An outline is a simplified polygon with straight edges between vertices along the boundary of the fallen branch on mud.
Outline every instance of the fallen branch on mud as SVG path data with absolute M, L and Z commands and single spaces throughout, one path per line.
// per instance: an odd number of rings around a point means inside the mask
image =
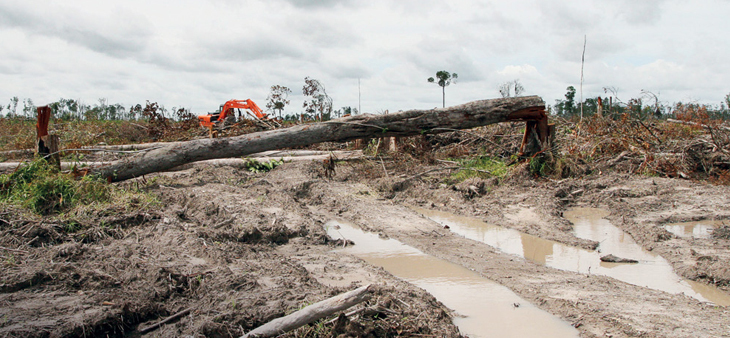
M 268 150 L 308 145 L 325 142 L 339 142 L 376 137 L 405 136 L 442 133 L 454 129 L 466 129 L 508 121 L 541 121 L 537 131 L 541 138 L 547 138 L 547 120 L 544 101 L 539 96 L 530 96 L 476 101 L 453 107 L 424 110 L 413 110 L 384 115 L 357 115 L 325 122 L 300 125 L 293 127 L 249 134 L 235 137 L 193 140 L 154 150 L 115 162 L 107 166 L 90 168 L 88 173 L 102 177 L 112 181 L 120 181 L 156 172 L 163 171 L 188 163 L 211 159 L 237 157 Z
M 30 253 L 28 251 L 17 249 L 8 248 L 4 247 L 0 247 L 1 250 L 5 250 L 7 251 L 21 253 L 26 254 Z
M 192 309 L 193 308 L 187 308 L 155 324 L 148 326 L 149 327 L 140 328 L 139 331 L 141 334 L 145 334 L 150 332 L 162 326 L 163 325 L 175 320 L 190 313 Z
M 287 316 L 275 319 L 255 329 L 240 338 L 257 337 L 273 337 L 295 329 L 312 322 L 329 316 L 337 312 L 345 310 L 368 299 L 373 286 L 371 284 L 336 296 L 308 306 Z
M 290 151 L 286 152 L 268 152 L 253 154 L 244 158 L 237 158 L 215 159 L 189 163 L 173 168 L 169 169 L 170 171 L 190 169 L 192 167 L 198 165 L 203 165 L 216 167 L 227 166 L 245 168 L 247 162 L 253 160 L 262 162 L 272 160 L 282 160 L 285 162 L 296 161 L 323 160 L 329 157 L 332 152 L 316 151 Z M 61 170 L 71 170 L 74 168 L 98 167 L 110 164 L 110 162 L 104 162 L 77 161 L 73 162 L 61 162 Z M 337 155 L 339 160 L 345 161 L 363 157 L 361 151 L 333 151 Z M 0 162 L 0 173 L 12 172 L 16 170 L 26 162 Z

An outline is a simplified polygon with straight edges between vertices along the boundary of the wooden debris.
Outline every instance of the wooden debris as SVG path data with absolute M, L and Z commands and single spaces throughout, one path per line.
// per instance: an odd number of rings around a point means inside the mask
M 268 323 L 255 329 L 240 338 L 257 337 L 271 337 L 279 335 L 295 329 L 307 324 L 334 314 L 347 309 L 368 299 L 373 285 L 367 285 L 308 306 L 287 316 L 275 319 Z
M 638 261 L 637 260 L 624 258 L 618 257 L 611 254 L 603 256 L 599 259 L 604 262 L 619 263 L 638 263 Z
M 190 313 L 192 309 L 193 308 L 187 308 L 155 324 L 142 328 L 139 329 L 139 332 L 142 334 L 148 333 L 162 326 L 163 325 L 178 319 Z

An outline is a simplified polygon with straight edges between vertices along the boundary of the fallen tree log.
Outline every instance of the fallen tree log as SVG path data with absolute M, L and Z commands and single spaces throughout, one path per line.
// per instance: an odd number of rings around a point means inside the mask
M 178 143 L 139 154 L 127 159 L 119 160 L 107 166 L 89 168 L 88 174 L 100 176 L 110 181 L 121 181 L 156 172 L 163 171 L 188 163 L 211 159 L 237 157 L 270 150 L 309 145 L 324 142 L 341 142 L 366 138 L 444 133 L 458 129 L 467 129 L 502 122 L 519 120 L 531 122 L 540 141 L 547 141 L 548 129 L 544 102 L 539 96 L 529 96 L 475 101 L 461 105 L 451 107 L 426 110 L 412 110 L 384 115 L 357 115 L 319 123 L 298 125 L 290 128 L 267 131 L 226 138 L 201 139 Z
M 118 151 L 132 151 L 149 149 L 154 148 L 159 148 L 176 144 L 180 142 L 153 142 L 151 143 L 117 145 L 103 145 L 85 146 L 75 149 L 61 149 L 60 152 L 63 153 L 72 151 L 83 152 L 97 152 L 106 150 L 111 152 Z M 34 154 L 35 149 L 19 149 L 15 150 L 0 151 L 0 156 L 29 156 Z
M 308 306 L 298 311 L 286 316 L 275 319 L 253 330 L 240 338 L 257 337 L 271 337 L 279 335 L 320 319 L 331 315 L 337 312 L 345 310 L 368 299 L 373 285 L 367 285 Z
M 272 151 L 247 155 L 245 158 L 231 158 L 207 160 L 189 163 L 166 170 L 169 171 L 176 171 L 189 169 L 198 165 L 202 165 L 218 167 L 227 166 L 241 168 L 246 167 L 246 162 L 252 160 L 262 162 L 274 160 L 282 160 L 286 162 L 301 161 L 322 160 L 330 158 L 330 154 L 338 160 L 350 160 L 363 157 L 362 151 L 358 150 L 350 151 L 319 151 L 297 150 L 288 150 L 286 151 Z M 89 161 L 76 161 L 74 162 L 60 162 L 61 170 L 71 170 L 74 168 L 99 167 L 109 164 L 111 162 Z M 0 174 L 12 173 L 24 165 L 28 165 L 28 162 L 0 162 Z

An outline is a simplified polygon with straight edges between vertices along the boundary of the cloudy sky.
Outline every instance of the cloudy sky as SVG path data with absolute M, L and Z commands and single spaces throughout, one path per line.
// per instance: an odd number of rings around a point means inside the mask
M 483 0 L 419 1 L 293 0 L 246 1 L 222 0 L 163 0 L 87 1 L 0 0 L 0 104 L 6 105 L 11 97 L 30 98 L 39 106 L 63 98 L 79 99 L 93 105 L 100 98 L 127 106 L 151 99 L 169 108 L 184 106 L 199 114 L 211 111 L 226 100 L 251 98 L 263 107 L 272 84 L 292 88 L 291 103 L 284 112 L 301 112 L 303 79 L 307 76 L 321 80 L 337 107 L 359 105 L 366 113 L 441 106 L 441 88 L 426 79 L 442 69 L 459 74 L 458 82 L 446 88 L 447 106 L 480 99 L 499 97 L 498 85 L 518 78 L 528 94 L 541 95 L 550 105 L 563 96 L 568 85 L 579 87 L 584 36 L 586 41 L 583 97 L 604 96 L 604 87 L 616 88 L 622 101 L 639 95 L 642 89 L 656 93 L 665 104 L 685 100 L 718 105 L 730 91 L 730 0 Z

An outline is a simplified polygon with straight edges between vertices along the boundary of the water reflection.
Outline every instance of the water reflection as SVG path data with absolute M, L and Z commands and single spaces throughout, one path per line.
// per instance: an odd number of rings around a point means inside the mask
M 337 250 L 350 253 L 374 265 L 382 267 L 392 274 L 428 291 L 444 304 L 463 316 L 453 319 L 461 332 L 472 337 L 578 337 L 578 332 L 567 323 L 537 308 L 519 297 L 505 287 L 461 266 L 434 257 L 392 239 L 385 240 L 372 233 L 366 233 L 344 222 L 330 221 L 324 225 L 329 235 L 334 238 L 344 238 L 354 241 L 357 245 Z
M 713 230 L 718 227 L 723 226 L 726 222 L 717 220 L 703 220 L 701 221 L 674 223 L 664 225 L 664 228 L 670 232 L 680 237 L 704 239 L 710 238 Z
M 673 293 L 683 293 L 703 301 L 707 301 L 726 306 L 730 305 L 730 295 L 716 288 L 707 285 L 703 288 L 696 283 L 680 278 L 665 259 L 642 248 L 627 234 L 604 219 L 608 214 L 606 210 L 591 208 L 577 208 L 564 213 L 565 217 L 574 224 L 574 230 L 577 237 L 593 240 L 600 243 L 597 251 L 586 250 L 547 240 L 511 229 L 491 225 L 476 219 L 428 209 L 413 207 L 414 210 L 441 224 L 449 226 L 452 231 L 473 240 L 481 241 L 506 253 L 518 255 L 536 263 L 563 270 L 584 273 L 606 275 L 628 283 Z M 600 257 L 607 254 L 639 260 L 639 264 L 629 264 L 601 262 Z

